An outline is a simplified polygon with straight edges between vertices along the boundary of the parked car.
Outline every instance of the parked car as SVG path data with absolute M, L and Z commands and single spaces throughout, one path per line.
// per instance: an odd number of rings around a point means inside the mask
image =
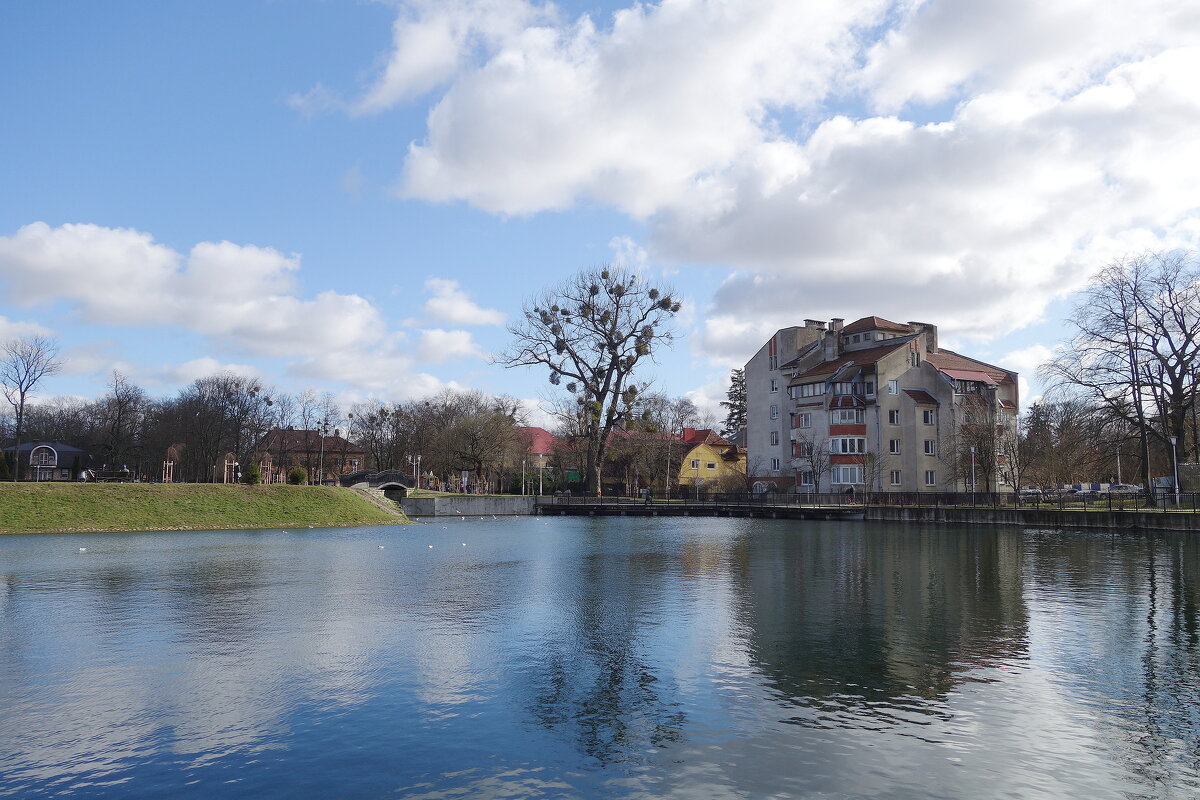
M 1027 499 L 1039 499 L 1043 496 L 1043 492 L 1040 488 L 1031 486 L 1020 489 L 1018 493 L 1020 497 Z

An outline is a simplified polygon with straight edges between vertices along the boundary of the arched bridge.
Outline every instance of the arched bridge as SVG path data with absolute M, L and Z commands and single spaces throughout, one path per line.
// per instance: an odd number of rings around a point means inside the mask
M 386 491 L 398 491 L 403 496 L 416 485 L 413 477 L 398 470 L 386 470 L 375 472 L 364 470 L 359 470 L 340 476 L 339 480 L 342 486 L 353 488 L 371 488 Z

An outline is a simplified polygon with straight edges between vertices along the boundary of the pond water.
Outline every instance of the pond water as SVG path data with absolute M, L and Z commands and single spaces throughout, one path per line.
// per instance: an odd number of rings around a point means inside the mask
M 0 536 L 0 795 L 99 797 L 684 797 L 1091 798 L 1190 797 L 1200 790 L 1200 547 L 1192 537 L 726 519 L 458 518 L 402 528 L 104 535 Z

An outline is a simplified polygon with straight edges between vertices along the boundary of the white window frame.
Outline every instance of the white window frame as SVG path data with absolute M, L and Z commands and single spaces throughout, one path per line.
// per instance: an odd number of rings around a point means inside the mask
M 768 368 L 771 370 L 775 370 L 779 368 L 778 355 L 768 355 Z
M 700 459 L 692 459 L 690 468 L 694 470 L 699 470 L 700 466 Z
M 936 475 L 934 470 L 925 470 L 925 486 L 936 486 Z
M 778 471 L 781 467 L 781 463 L 779 458 L 776 457 L 771 459 L 771 470 Z
M 770 407 L 770 419 L 775 420 L 779 419 L 779 405 L 772 404 Z
M 769 389 L 770 393 L 778 393 L 778 378 L 771 378 L 769 384 Z
M 814 486 L 814 473 L 810 470 L 806 470 L 800 472 L 800 485 L 805 486 Z
M 928 456 L 937 456 L 937 444 L 936 440 L 924 440 L 924 454 Z
M 717 466 L 715 462 L 706 462 L 706 469 L 709 470 L 716 470 Z
M 890 473 L 890 486 L 898 486 L 902 485 L 902 472 L 899 470 L 892 470 Z
M 838 485 L 860 485 L 864 483 L 863 476 L 863 469 L 861 466 L 837 465 L 832 468 L 832 474 L 831 483 Z
M 889 380 L 887 384 L 888 389 L 887 390 L 889 395 L 897 395 L 899 391 L 898 380 Z
M 778 446 L 780 443 L 780 435 L 778 431 L 769 431 L 769 444 L 772 446 Z
M 829 441 L 831 454 L 862 454 L 866 452 L 866 445 L 867 441 L 865 437 L 848 436 L 846 437 L 831 437 Z
M 812 412 L 799 412 L 797 415 L 798 428 L 812 428 Z
M 902 439 L 889 439 L 889 453 L 893 455 L 897 455 L 901 454 Z
M 864 424 L 865 420 L 863 409 L 835 409 L 830 412 L 830 425 Z
M 899 409 L 890 409 L 888 413 L 889 424 L 894 425 L 901 425 L 901 415 Z
M 797 457 L 810 457 L 813 455 L 814 447 L 814 443 L 806 440 L 802 440 L 796 443 L 799 445 Z
M 936 423 L 936 413 L 935 409 L 923 409 L 922 418 L 925 425 L 932 425 Z
M 825 382 L 818 382 L 816 383 L 807 383 L 799 384 L 794 388 L 797 390 L 795 394 L 796 398 L 819 396 L 825 394 Z

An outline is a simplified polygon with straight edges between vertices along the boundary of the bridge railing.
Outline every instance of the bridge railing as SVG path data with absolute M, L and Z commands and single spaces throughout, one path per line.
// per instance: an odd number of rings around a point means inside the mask
M 1200 513 L 1200 493 L 1161 491 L 1134 493 L 1099 492 L 1064 492 L 1041 494 L 1010 492 L 899 492 L 752 493 L 680 492 L 671 497 L 583 496 L 539 496 L 535 502 L 541 506 L 618 506 L 645 505 L 746 507 L 836 507 L 857 506 L 1038 509 L 1092 512 L 1135 511 L 1159 511 L 1165 513 Z

